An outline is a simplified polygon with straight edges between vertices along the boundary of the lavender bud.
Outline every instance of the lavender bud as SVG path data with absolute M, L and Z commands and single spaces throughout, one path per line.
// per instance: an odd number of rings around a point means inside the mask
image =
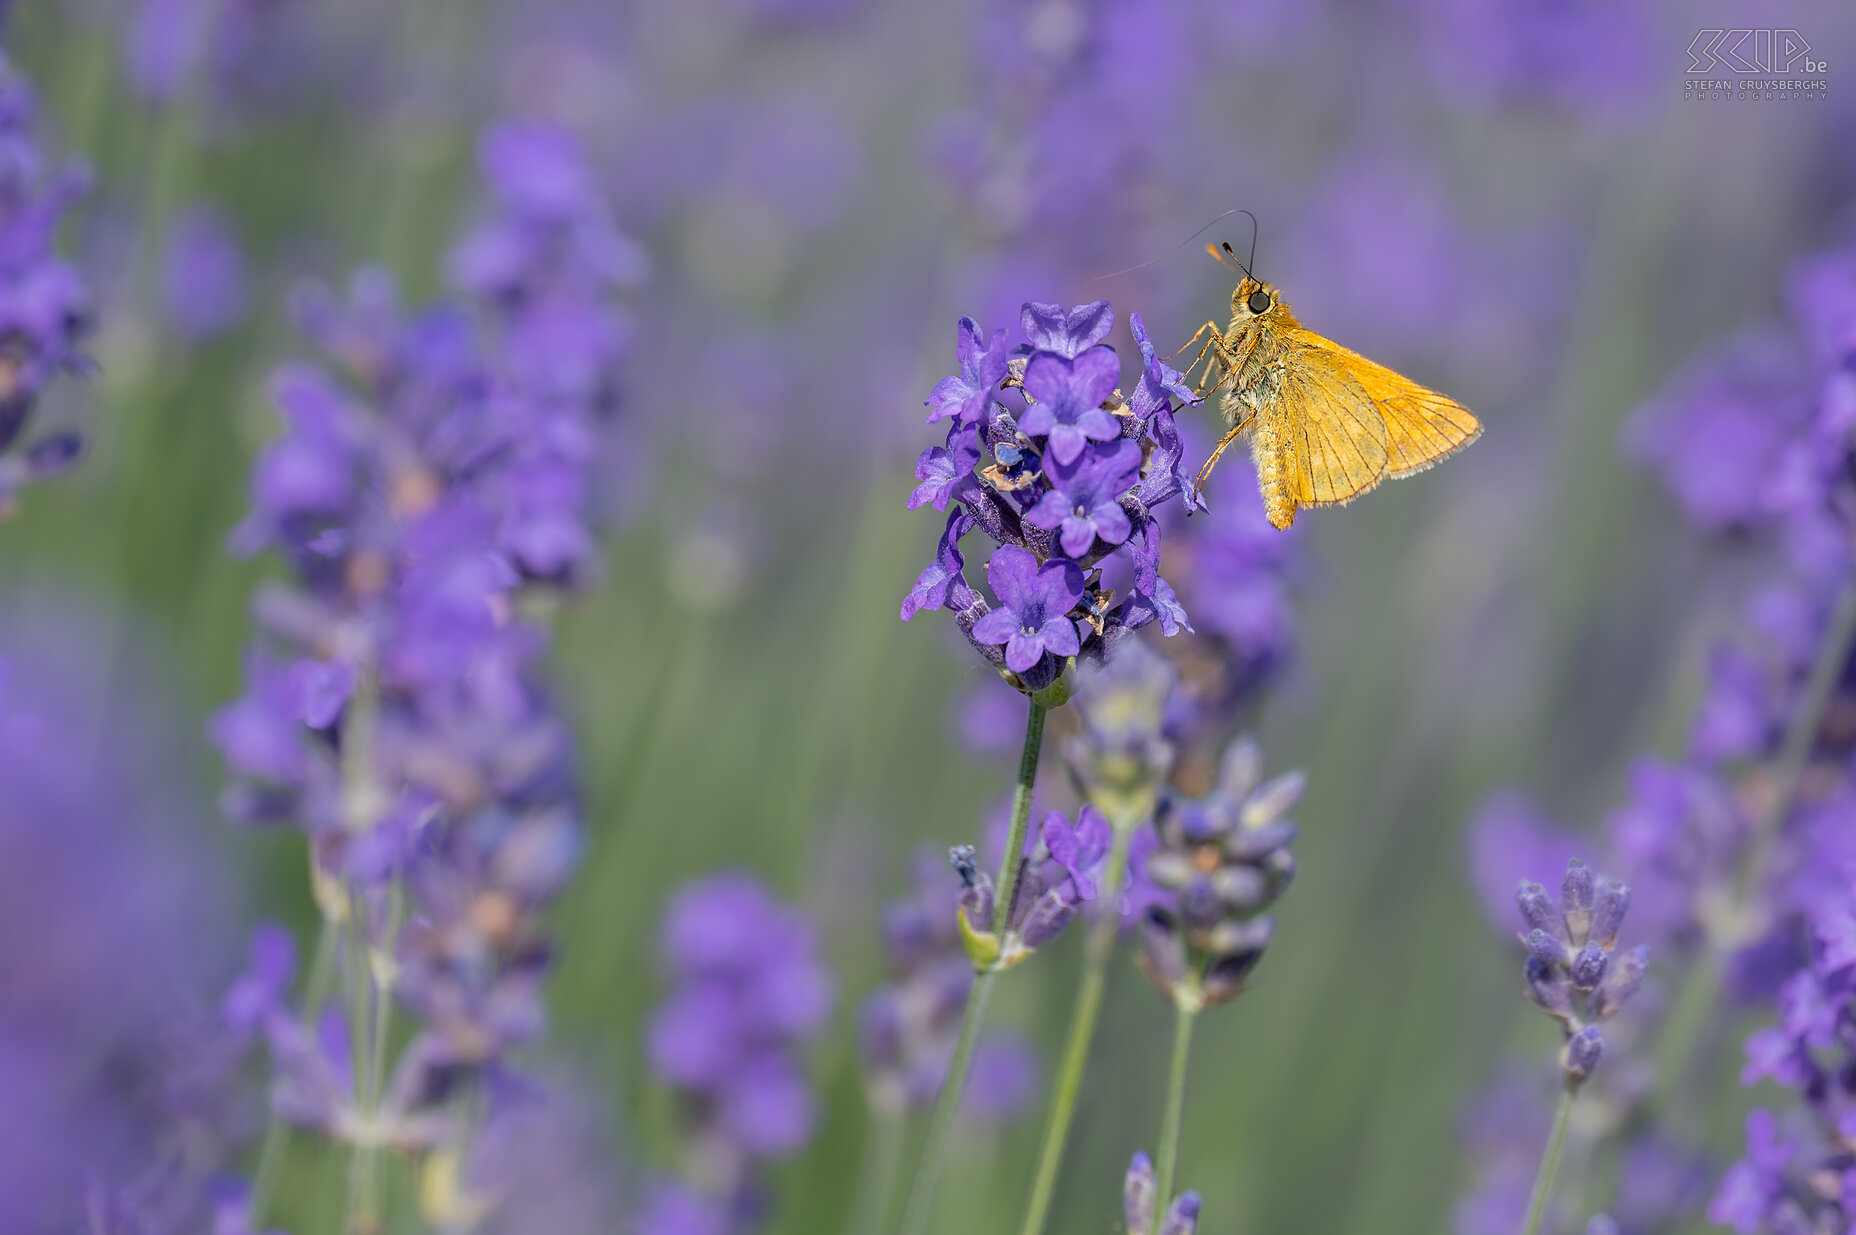
M 1217 958 L 1208 966 L 1200 984 L 1202 1003 L 1208 1007 L 1231 999 L 1243 992 L 1248 975 L 1256 966 L 1264 953 L 1261 947 Z
M 1621 1235 L 1621 1230 L 1616 1220 L 1606 1214 L 1597 1214 L 1588 1223 L 1584 1235 Z
M 1628 886 L 1618 880 L 1607 880 L 1599 890 L 1597 902 L 1591 924 L 1591 941 L 1608 950 L 1613 947 L 1629 904 L 1630 892 Z
M 1556 907 L 1540 884 L 1529 881 L 1522 881 L 1517 890 L 1517 905 L 1526 925 L 1535 930 L 1541 930 L 1564 941 L 1564 923 L 1560 918 Z
M 1604 949 L 1595 943 L 1588 943 L 1575 957 L 1570 967 L 1573 987 L 1584 994 L 1589 994 L 1596 990 L 1605 978 L 1608 966 L 1608 956 Z
M 1258 912 L 1274 899 L 1274 892 L 1264 874 L 1255 867 L 1243 865 L 1229 865 L 1221 867 L 1209 877 L 1209 886 L 1223 904 L 1236 913 L 1247 914 Z
M 1627 1002 L 1640 986 L 1647 970 L 1649 951 L 1648 946 L 1640 945 L 1618 956 L 1616 964 L 1612 965 L 1606 980 L 1598 992 L 1595 1005 L 1595 1014 L 1601 1020 L 1610 1018 Z
M 1189 1191 L 1181 1195 L 1169 1209 L 1159 1235 L 1194 1235 L 1200 1210 L 1200 1201 L 1197 1193 Z
M 74 430 L 51 433 L 34 444 L 25 453 L 25 475 L 32 480 L 50 479 L 68 470 L 82 455 L 84 443 L 82 436 Z
M 1171 849 L 1155 851 L 1147 860 L 1146 875 L 1149 881 L 1164 889 L 1173 890 L 1183 887 L 1196 873 L 1189 854 Z
M 1217 925 L 1223 916 L 1223 906 L 1210 878 L 1200 876 L 1190 881 L 1180 890 L 1178 900 L 1180 912 L 1188 932 L 1208 930 Z
M 1300 769 L 1277 776 L 1250 795 L 1242 810 L 1240 821 L 1245 828 L 1255 828 L 1279 819 L 1290 811 L 1298 803 L 1306 788 L 1306 776 Z
M 1185 975 L 1188 963 L 1185 945 L 1170 919 L 1158 910 L 1150 910 L 1140 926 L 1140 961 L 1150 978 L 1170 996 L 1174 987 Z
M 1569 939 L 1574 945 L 1581 945 L 1589 938 L 1595 898 L 1594 876 L 1590 868 L 1576 858 L 1569 862 L 1562 884 L 1561 906 Z
M 1574 1086 L 1581 1084 L 1591 1075 L 1602 1059 L 1604 1044 L 1601 1030 L 1594 1024 L 1583 1028 L 1569 1038 L 1562 1049 L 1561 1060 L 1562 1072 L 1568 1084 Z
M 1267 917 L 1222 923 L 1209 934 L 1207 948 L 1219 956 L 1232 956 L 1246 952 L 1260 953 L 1273 938 L 1273 920 Z
M 1138 1150 L 1133 1156 L 1124 1181 L 1124 1211 L 1130 1235 L 1147 1235 L 1151 1230 L 1155 1208 L 1157 1183 L 1152 1162 L 1144 1152 Z
M 1075 915 L 1077 906 L 1075 902 L 1067 898 L 1058 889 L 1053 889 L 1040 896 L 1025 918 L 1019 930 L 1020 940 L 1025 948 L 1034 949 L 1043 946 L 1056 938 Z
M 1573 1020 L 1570 992 L 1560 977 L 1557 967 L 1546 963 L 1536 956 L 1529 956 L 1524 971 L 1529 997 L 1549 1015 L 1566 1025 Z
M 1275 851 L 1283 849 L 1294 842 L 1298 832 L 1296 825 L 1290 820 L 1278 820 L 1250 828 L 1235 829 L 1224 839 L 1224 853 L 1234 861 L 1257 863 L 1263 861 Z
M 1297 868 L 1295 856 L 1286 849 L 1278 849 L 1264 860 L 1262 867 L 1269 880 L 1272 898 L 1280 896 L 1293 882 Z
M 1528 932 L 1523 941 L 1527 946 L 1530 956 L 1555 969 L 1566 963 L 1566 949 L 1564 944 L 1556 937 L 1543 930 L 1535 929 Z
M 950 849 L 949 860 L 964 884 L 958 901 L 969 928 L 975 931 L 986 931 L 990 929 L 995 908 L 991 877 L 978 870 L 975 848 L 971 845 L 959 845 Z

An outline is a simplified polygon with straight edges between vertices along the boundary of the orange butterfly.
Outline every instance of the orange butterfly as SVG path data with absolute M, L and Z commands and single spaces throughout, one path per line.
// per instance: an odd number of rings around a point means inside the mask
M 1232 297 L 1232 321 L 1222 332 L 1213 321 L 1202 325 L 1185 347 L 1211 332 L 1188 371 L 1207 359 L 1207 381 L 1216 369 L 1220 374 L 1201 394 L 1225 387 L 1221 408 L 1230 429 L 1201 469 L 1195 487 L 1200 490 L 1225 449 L 1240 435 L 1248 434 L 1268 518 L 1279 530 L 1292 526 L 1298 508 L 1346 504 L 1389 477 L 1401 478 L 1424 470 L 1478 438 L 1482 425 L 1466 407 L 1303 327 L 1272 285 L 1256 279 L 1226 244 L 1223 250 L 1243 277 Z M 1226 262 L 1216 247 L 1206 245 L 1213 258 Z

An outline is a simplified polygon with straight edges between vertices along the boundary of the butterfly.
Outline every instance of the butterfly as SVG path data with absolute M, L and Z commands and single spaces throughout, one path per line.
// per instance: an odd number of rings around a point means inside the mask
M 1211 332 L 1187 373 L 1204 361 L 1207 369 L 1200 395 L 1224 388 L 1220 407 L 1230 429 L 1200 470 L 1194 488 L 1200 491 L 1225 450 L 1240 436 L 1248 436 L 1268 519 L 1278 530 L 1290 528 L 1300 508 L 1345 504 L 1387 479 L 1414 475 L 1468 445 L 1481 434 L 1481 422 L 1466 407 L 1303 327 L 1274 286 L 1257 279 L 1226 243 L 1223 254 L 1208 244 L 1210 255 L 1243 275 L 1231 299 L 1232 319 L 1224 330 L 1208 320 L 1180 351 Z

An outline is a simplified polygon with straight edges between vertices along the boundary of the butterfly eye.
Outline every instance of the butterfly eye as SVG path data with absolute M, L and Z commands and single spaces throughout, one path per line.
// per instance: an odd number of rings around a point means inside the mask
M 1260 290 L 1252 293 L 1248 298 L 1246 302 L 1248 309 L 1254 314 L 1260 314 L 1267 311 L 1271 307 L 1272 301 L 1271 296 L 1266 292 Z

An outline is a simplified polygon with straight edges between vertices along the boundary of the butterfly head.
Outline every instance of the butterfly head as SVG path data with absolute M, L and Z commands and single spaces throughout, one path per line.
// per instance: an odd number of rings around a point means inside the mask
M 1281 303 L 1274 286 L 1246 274 L 1231 297 L 1233 319 L 1240 322 L 1269 315 L 1277 311 Z

